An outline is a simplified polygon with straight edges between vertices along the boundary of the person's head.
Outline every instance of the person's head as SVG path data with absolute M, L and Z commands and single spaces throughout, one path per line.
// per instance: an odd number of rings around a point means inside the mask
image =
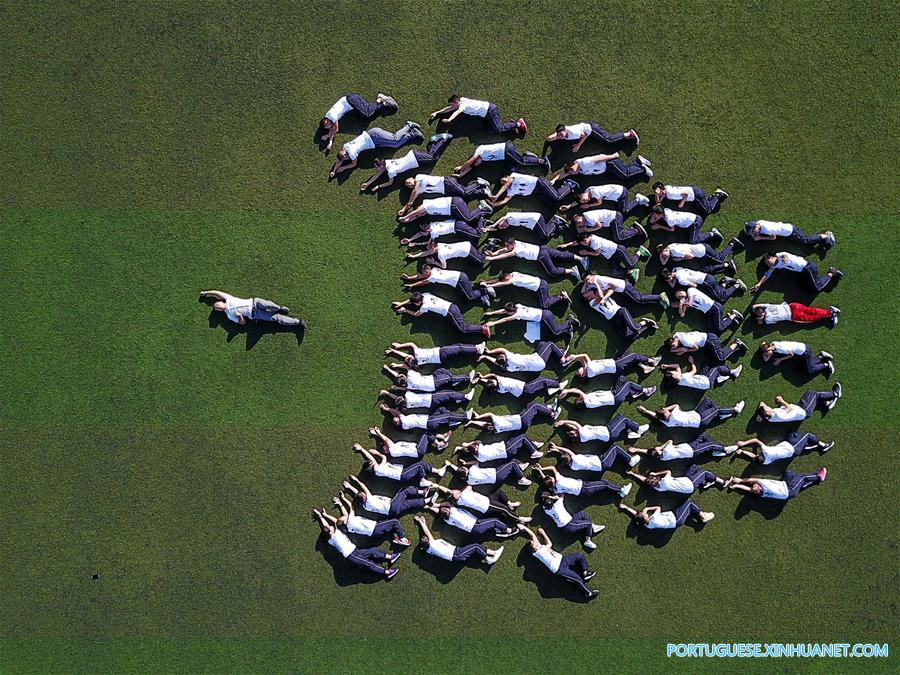
M 591 234 L 589 233 L 583 233 L 579 235 L 578 240 L 581 244 L 587 244 L 590 242 L 591 238 Z
M 469 467 L 463 465 L 459 465 L 454 472 L 456 477 L 462 480 L 466 480 L 469 474 Z
M 320 128 L 324 131 L 329 131 L 335 125 L 330 119 L 323 117 L 320 121 Z
M 416 361 L 414 356 L 412 355 L 408 355 L 403 358 L 403 360 L 404 364 L 409 367 L 412 367 L 416 365 Z M 403 376 L 404 378 L 405 380 L 405 376 Z
M 458 106 L 461 98 L 458 94 L 454 93 L 448 99 L 448 104 Z
M 679 347 L 679 339 L 673 336 L 665 340 L 664 344 L 667 349 L 671 350 L 675 349 Z
M 341 149 L 341 150 L 337 152 L 337 157 L 342 161 L 346 161 L 349 159 L 349 155 L 347 151 L 343 149 Z
M 509 175 L 503 175 L 502 177 L 501 175 L 500 182 L 501 184 L 511 179 L 511 176 Z
M 657 475 L 648 476 L 646 480 L 646 485 L 649 487 L 654 488 L 659 485 L 661 481 L 661 477 Z
M 404 184 L 407 188 L 412 189 L 415 187 L 415 179 L 412 177 L 408 177 L 410 178 L 405 179 Z
M 447 439 L 448 438 L 435 436 L 431 443 L 432 448 L 436 451 L 441 451 L 448 447 L 449 443 Z
M 411 295 L 409 300 L 412 305 L 416 306 L 420 306 L 424 299 L 422 292 L 416 292 Z
M 564 166 L 564 172 L 568 174 L 576 173 L 577 169 L 577 165 L 575 161 L 569 163 Z
M 653 183 L 652 189 L 657 195 L 662 196 L 665 194 L 665 185 L 661 182 L 658 181 Z
M 765 264 L 769 267 L 773 267 L 777 262 L 777 255 L 770 253 L 764 257 Z
M 552 508 L 557 500 L 551 493 L 543 492 L 540 499 L 542 507 L 547 508 Z
M 223 312 L 226 310 L 226 303 L 223 301 L 216 301 L 213 305 L 213 309 L 216 311 Z
M 579 195 L 578 199 L 579 203 L 583 204 L 588 203 L 591 199 L 590 193 L 584 192 Z
M 773 354 L 775 350 L 773 345 L 765 341 L 763 341 L 760 346 L 760 352 L 762 357 L 764 361 L 769 361 Z
M 357 492 L 354 496 L 352 501 L 360 506 L 364 506 L 366 501 L 366 495 L 362 492 Z
M 757 497 L 761 496 L 763 491 L 762 486 L 755 482 L 751 487 L 751 494 Z
M 511 277 L 511 273 L 507 272 L 500 274 L 500 280 L 504 282 L 505 282 L 509 281 Z
M 579 438 L 579 433 L 578 429 L 569 427 L 565 429 L 567 435 L 570 439 L 575 440 Z
M 446 501 L 439 504 L 438 509 L 440 515 L 445 518 L 449 516 L 452 505 Z
M 496 357 L 497 364 L 498 363 L 501 367 L 506 368 L 508 364 L 508 358 L 506 354 L 501 354 Z
M 675 291 L 674 296 L 675 300 L 679 302 L 683 301 L 687 299 L 687 293 L 683 290 L 679 290 Z
M 434 266 L 430 263 L 426 262 L 421 266 L 420 272 L 423 276 L 428 277 L 431 273 Z
M 373 160 L 373 164 L 376 169 L 380 169 L 384 167 L 385 165 L 385 161 L 384 159 L 379 157 Z
M 401 374 L 397 376 L 396 380 L 396 384 L 401 387 L 406 387 L 408 379 L 406 375 L 405 374 Z
M 656 205 L 651 208 L 650 216 L 651 220 L 656 220 L 660 218 L 664 215 L 664 208 L 660 205 Z
M 556 484 L 556 480 L 554 476 L 549 474 L 545 474 L 541 477 L 541 481 L 546 490 L 552 490 Z
M 577 214 L 572 217 L 572 224 L 576 227 L 581 227 L 584 223 L 584 218 L 582 214 Z
M 760 321 L 764 319 L 765 315 L 765 308 L 761 306 L 753 307 L 753 313 L 756 318 Z
M 668 420 L 671 414 L 667 408 L 663 407 L 659 407 L 656 411 L 656 416 L 663 420 Z
M 509 313 L 515 313 L 516 309 L 515 303 L 512 302 L 508 302 L 504 304 L 504 310 Z
M 490 377 L 482 377 L 480 381 L 484 388 L 490 391 L 495 391 L 499 388 L 499 383 L 496 378 Z
M 559 134 L 565 131 L 565 124 L 558 124 L 555 128 L 555 133 Z
M 665 279 L 670 280 L 675 279 L 674 274 L 670 269 L 666 268 L 662 268 L 660 272 L 661 276 Z
M 650 516 L 642 511 L 636 513 L 633 518 L 636 525 L 645 526 L 650 520 Z
M 663 450 L 659 447 L 655 447 L 650 450 L 649 453 L 651 456 L 657 459 L 661 459 L 663 455 Z
M 515 245 L 516 241 L 514 237 L 510 236 L 504 239 L 504 243 L 507 248 L 511 248 Z

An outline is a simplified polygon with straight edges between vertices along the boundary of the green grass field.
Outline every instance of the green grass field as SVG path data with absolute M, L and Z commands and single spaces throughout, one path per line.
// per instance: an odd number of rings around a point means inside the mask
M 2 292 L 9 311 L 2 324 L 0 428 L 0 668 L 7 672 L 134 671 L 571 671 L 592 668 L 633 672 L 715 669 L 896 671 L 896 659 L 743 661 L 665 659 L 666 642 L 897 642 L 898 610 L 896 281 L 898 114 L 897 4 L 823 2 L 447 3 L 3 3 L 0 7 L 0 200 Z M 318 118 L 344 92 L 389 92 L 401 103 L 400 113 L 375 123 L 393 130 L 406 119 L 421 121 L 455 90 L 496 101 L 506 115 L 524 114 L 532 130 L 522 147 L 534 151 L 558 121 L 598 120 L 611 131 L 635 127 L 661 181 L 727 188 L 733 196 L 710 223 L 730 235 L 752 216 L 794 221 L 807 230 L 834 229 L 839 243 L 826 259 L 846 271 L 846 280 L 816 302 L 844 309 L 838 328 L 795 331 L 792 336 L 834 353 L 845 395 L 837 409 L 807 426 L 838 445 L 829 455 L 798 458 L 795 471 L 827 465 L 830 479 L 775 514 L 713 490 L 699 500 L 719 517 L 700 532 L 684 527 L 663 547 L 628 536 L 625 519 L 609 503 L 588 508 L 593 519 L 608 525 L 591 555 L 602 597 L 583 605 L 535 570 L 516 541 L 490 573 L 464 567 L 456 575 L 407 555 L 392 583 L 361 583 L 323 558 L 309 511 L 329 500 L 340 479 L 360 467 L 350 448 L 375 421 L 383 348 L 410 333 L 387 308 L 398 296 L 403 256 L 393 232 L 396 192 L 382 202 L 356 193 L 368 171 L 357 171 L 343 186 L 324 182 L 330 164 L 311 142 Z M 212 327 L 196 292 L 211 287 L 285 301 L 311 325 L 301 344 L 292 334 L 246 335 Z M 798 397 L 804 381 L 750 370 L 713 395 L 723 402 Z M 472 151 L 465 138 L 454 140 L 436 171 L 446 172 Z M 746 435 L 747 411 L 714 432 L 726 442 Z M 603 355 L 603 331 L 591 330 L 578 347 Z M 740 255 L 742 278 L 753 279 L 757 259 Z M 635 347 L 655 351 L 670 328 Z M 771 286 L 760 297 L 772 302 L 785 286 Z M 726 475 L 745 465 L 710 464 Z

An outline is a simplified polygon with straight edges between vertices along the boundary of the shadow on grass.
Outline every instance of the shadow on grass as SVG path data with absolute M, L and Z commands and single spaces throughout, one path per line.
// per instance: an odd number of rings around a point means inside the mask
M 316 540 L 314 548 L 328 563 L 332 568 L 335 583 L 341 587 L 345 587 L 382 582 L 384 578 L 370 571 L 362 569 L 350 563 L 344 558 L 320 535 Z
M 562 599 L 577 603 L 585 604 L 589 601 L 574 584 L 552 573 L 532 555 L 531 547 L 526 544 L 520 551 L 516 559 L 517 566 L 523 568 L 522 581 L 534 584 L 543 599 Z
M 302 345 L 305 337 L 306 329 L 302 326 L 295 327 L 285 326 L 272 322 L 262 322 L 252 321 L 242 326 L 229 320 L 224 313 L 211 310 L 208 319 L 208 324 L 211 329 L 222 329 L 227 333 L 226 342 L 230 343 L 239 335 L 246 334 L 246 351 L 250 350 L 266 335 L 282 333 L 289 333 L 295 335 L 298 346 Z
M 767 520 L 771 520 L 777 518 L 782 512 L 787 504 L 786 500 L 761 499 L 746 495 L 742 497 L 735 510 L 734 515 L 734 520 L 740 520 L 751 513 L 757 513 Z

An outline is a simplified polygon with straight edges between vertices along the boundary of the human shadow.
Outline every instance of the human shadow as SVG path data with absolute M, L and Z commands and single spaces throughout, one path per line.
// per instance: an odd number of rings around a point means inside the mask
M 334 547 L 329 545 L 322 534 L 315 539 L 314 550 L 321 554 L 332 569 L 335 583 L 341 587 L 345 587 L 382 582 L 384 578 L 373 573 L 350 564 Z
M 301 325 L 296 327 L 283 325 L 272 322 L 251 321 L 243 325 L 230 321 L 224 313 L 211 310 L 208 319 L 208 324 L 211 329 L 223 329 L 226 333 L 226 342 L 230 343 L 239 335 L 246 334 L 246 350 L 248 351 L 254 348 L 259 341 L 266 335 L 282 333 L 293 333 L 296 337 L 298 346 L 302 345 L 305 338 L 306 329 Z
M 734 515 L 734 520 L 740 520 L 751 513 L 757 513 L 767 520 L 771 520 L 779 517 L 787 504 L 787 500 L 782 500 L 764 499 L 753 497 L 749 495 L 744 495 L 738 503 L 735 510 Z
M 463 114 L 451 122 L 447 122 L 443 119 L 435 120 L 434 125 L 434 133 L 451 133 L 454 139 L 465 138 L 474 146 L 512 140 L 519 138 L 518 134 L 514 131 L 503 134 L 494 134 L 487 131 L 483 119 Z
M 541 597 L 545 599 L 561 599 L 577 603 L 585 604 L 589 601 L 574 584 L 557 575 L 553 574 L 532 555 L 530 545 L 526 544 L 520 551 L 516 559 L 516 566 L 523 568 L 522 580 L 528 583 L 533 584 L 537 589 Z

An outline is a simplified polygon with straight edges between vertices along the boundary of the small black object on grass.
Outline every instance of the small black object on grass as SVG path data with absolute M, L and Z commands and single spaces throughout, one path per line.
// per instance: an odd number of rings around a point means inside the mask
M 94 580 L 99 580 L 100 576 L 99 574 L 95 573 L 91 575 L 91 579 Z

